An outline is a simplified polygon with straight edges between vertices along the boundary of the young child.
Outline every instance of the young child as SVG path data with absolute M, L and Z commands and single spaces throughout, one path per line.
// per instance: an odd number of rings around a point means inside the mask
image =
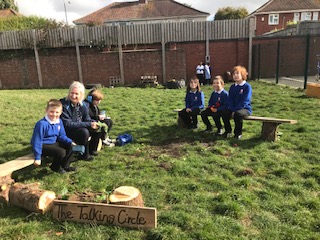
M 195 77 L 191 78 L 187 86 L 185 101 L 185 105 L 186 107 L 178 113 L 180 117 L 187 127 L 189 129 L 193 129 L 197 128 L 198 121 L 197 116 L 204 107 L 204 93 L 200 90 L 200 86 L 199 79 Z
M 34 165 L 38 166 L 41 165 L 41 156 L 48 156 L 53 157 L 53 162 L 50 166 L 51 170 L 62 174 L 71 171 L 75 171 L 75 168 L 71 167 L 70 164 L 73 156 L 72 151 L 72 145 L 75 145 L 71 139 L 67 137 L 62 121 L 60 120 L 60 116 L 62 112 L 62 105 L 60 101 L 56 99 L 52 99 L 47 103 L 46 110 L 46 116 L 42 119 L 38 121 L 35 125 L 31 142 L 32 148 L 34 155 Z
M 234 120 L 235 125 L 234 132 L 234 137 L 241 140 L 242 134 L 243 122 L 243 118 L 247 116 L 251 115 L 252 111 L 251 102 L 252 93 L 252 89 L 250 84 L 246 82 L 247 76 L 247 70 L 242 66 L 235 66 L 232 71 L 232 76 L 235 83 L 230 87 L 229 91 L 228 106 L 230 113 L 229 113 Z
M 92 89 L 88 94 L 86 99 L 84 100 L 88 103 L 89 107 L 89 114 L 91 118 L 91 119 L 102 122 L 106 124 L 108 128 L 107 130 L 103 128 L 102 131 L 101 137 L 103 144 L 108 145 L 106 146 L 112 147 L 114 146 L 113 141 L 113 140 L 109 138 L 109 133 L 112 127 L 113 123 L 114 122 L 110 119 L 111 118 L 106 116 L 105 112 L 100 111 L 99 107 L 98 106 L 104 97 L 102 92 L 96 89 Z
M 227 105 L 228 96 L 228 92 L 224 89 L 224 82 L 221 76 L 216 76 L 213 81 L 212 87 L 213 85 L 213 91 L 212 93 L 208 103 L 208 107 L 203 111 L 201 113 L 201 117 L 203 121 L 206 126 L 206 128 L 205 132 L 211 132 L 212 130 L 212 126 L 208 118 L 210 116 L 212 116 L 214 121 L 217 128 L 216 136 L 217 135 L 222 135 L 222 130 L 221 117 L 223 120 L 225 128 L 225 132 L 231 132 L 230 117 L 230 116 Z

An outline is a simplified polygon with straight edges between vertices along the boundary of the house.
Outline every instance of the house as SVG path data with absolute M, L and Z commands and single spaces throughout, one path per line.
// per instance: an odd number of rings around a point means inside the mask
M 73 21 L 74 25 L 98 25 L 102 24 L 109 25 L 119 25 L 123 24 L 128 25 L 135 24 L 150 23 L 192 21 L 205 21 L 210 14 L 192 8 L 186 5 L 170 0 L 137 0 L 139 1 L 127 2 L 115 2 L 88 15 Z
M 14 17 L 18 17 L 22 16 L 21 14 L 12 9 L 3 9 L 1 10 L 0 11 L 0 18 L 5 18 Z
M 310 21 L 320 21 L 320 0 L 270 0 L 249 15 L 255 18 L 256 28 L 256 35 L 260 35 L 266 33 L 276 30 L 283 29 L 291 22 Z

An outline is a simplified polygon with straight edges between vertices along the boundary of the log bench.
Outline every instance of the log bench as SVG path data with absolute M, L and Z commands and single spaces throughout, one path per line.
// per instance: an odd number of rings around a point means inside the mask
M 32 165 L 34 162 L 34 158 L 33 154 L 30 154 L 23 156 L 7 162 L 0 164 L 0 202 L 8 202 L 8 198 L 10 186 L 14 181 L 11 177 L 12 173 L 17 170 L 19 170 L 28 166 Z
M 249 116 L 243 119 L 246 119 L 244 120 L 261 121 L 262 123 L 261 137 L 263 140 L 270 141 L 275 141 L 277 140 L 279 135 L 278 130 L 278 126 L 283 123 L 296 124 L 297 122 L 296 120 L 284 119 L 275 118 L 265 117 L 253 116 Z

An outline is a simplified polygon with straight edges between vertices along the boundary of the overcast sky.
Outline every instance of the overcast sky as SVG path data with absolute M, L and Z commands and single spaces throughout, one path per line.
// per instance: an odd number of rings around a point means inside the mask
M 72 21 L 82 17 L 95 11 L 114 2 L 128 2 L 132 0 L 15 0 L 19 8 L 20 13 L 26 16 L 38 16 L 55 19 L 58 21 L 66 21 L 66 14 L 69 24 L 72 24 Z M 235 0 L 175 0 L 178 2 L 187 4 L 196 9 L 214 15 L 217 11 L 220 8 L 228 6 L 239 7 L 245 7 L 248 11 L 250 13 L 268 1 L 269 0 L 241 0 L 243 1 Z

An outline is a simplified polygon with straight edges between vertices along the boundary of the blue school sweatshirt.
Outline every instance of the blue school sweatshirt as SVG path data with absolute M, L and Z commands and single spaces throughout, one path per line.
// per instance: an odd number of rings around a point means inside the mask
M 31 140 L 32 149 L 34 154 L 35 160 L 41 160 L 42 150 L 42 145 L 45 144 L 53 144 L 57 142 L 60 142 L 71 146 L 72 140 L 66 136 L 66 133 L 62 122 L 60 119 L 55 123 L 53 123 L 46 115 L 44 118 L 38 121 L 35 125 L 33 133 Z
M 229 90 L 228 106 L 231 111 L 234 112 L 241 109 L 247 109 L 251 115 L 252 111 L 251 101 L 252 93 L 252 89 L 250 84 L 245 81 L 244 81 L 240 84 L 232 84 Z
M 222 89 L 222 90 L 218 92 L 216 91 L 212 92 L 211 96 L 208 103 L 208 106 L 215 106 L 217 109 L 217 111 L 221 111 L 227 109 L 228 107 L 227 103 L 228 99 L 228 92 L 226 90 Z
M 190 108 L 193 111 L 198 108 L 201 109 L 205 108 L 204 107 L 204 94 L 201 90 L 200 92 L 198 91 L 194 92 L 190 91 L 186 94 L 185 100 L 186 108 Z

